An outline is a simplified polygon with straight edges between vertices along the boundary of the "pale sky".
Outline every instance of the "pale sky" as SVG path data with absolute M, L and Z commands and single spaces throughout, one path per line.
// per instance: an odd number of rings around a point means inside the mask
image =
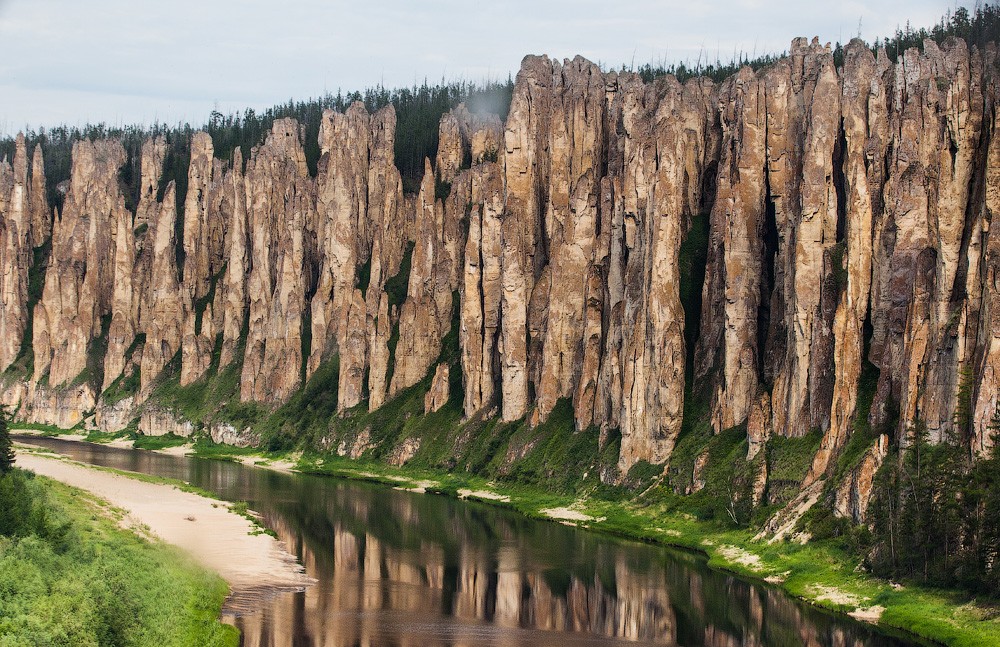
M 749 54 L 785 51 L 794 35 L 819 36 L 822 42 L 847 41 L 860 30 L 866 39 L 889 35 L 908 20 L 915 26 L 931 26 L 956 3 L 936 0 L 733 0 L 709 2 L 694 0 L 460 0 L 159 0 L 0 0 L 0 137 L 28 127 L 104 122 L 114 124 L 188 121 L 202 125 L 213 108 L 225 112 L 264 108 L 283 102 L 382 84 L 395 87 L 423 81 L 505 79 L 529 52 L 564 58 L 578 54 L 612 67 L 631 63 L 693 61 L 700 56 L 727 61 L 739 49 Z

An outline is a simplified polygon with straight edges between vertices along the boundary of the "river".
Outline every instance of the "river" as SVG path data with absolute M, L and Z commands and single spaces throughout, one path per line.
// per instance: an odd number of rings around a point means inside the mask
M 893 647 L 918 643 L 881 633 L 850 618 L 827 613 L 796 600 L 775 587 L 754 583 L 708 568 L 700 555 L 619 539 L 561 524 L 529 519 L 514 512 L 479 503 L 401 491 L 379 485 L 248 467 L 233 462 L 184 457 L 27 435 L 16 440 L 45 447 L 86 463 L 184 480 L 229 501 L 246 501 L 319 583 L 302 592 L 280 593 L 261 601 L 262 608 L 250 613 L 224 612 L 224 619 L 241 629 L 244 646 L 418 647 L 463 647 L 606 646 L 615 645 Z

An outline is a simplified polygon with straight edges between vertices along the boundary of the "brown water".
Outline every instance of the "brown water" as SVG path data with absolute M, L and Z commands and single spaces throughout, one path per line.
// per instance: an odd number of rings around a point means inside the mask
M 225 618 L 241 629 L 244 646 L 331 646 L 506 647 L 639 644 L 737 646 L 893 647 L 918 643 L 878 633 L 869 626 L 807 606 L 772 587 L 752 583 L 708 568 L 702 558 L 685 552 L 612 538 L 555 523 L 531 520 L 510 511 L 444 497 L 403 492 L 386 487 L 323 477 L 279 473 L 222 461 L 189 458 L 47 438 L 23 437 L 18 440 L 47 447 L 83 462 L 185 480 L 231 501 L 247 501 L 319 583 L 300 593 L 282 593 L 263 602 L 259 612 Z

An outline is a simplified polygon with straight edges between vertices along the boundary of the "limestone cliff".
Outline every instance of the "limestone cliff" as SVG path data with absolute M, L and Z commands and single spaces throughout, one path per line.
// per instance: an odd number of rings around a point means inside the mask
M 101 387 L 99 376 L 90 374 L 104 358 L 97 358 L 88 368 L 88 359 L 93 357 L 94 343 L 100 337 L 107 335 L 105 320 L 110 315 L 116 291 L 114 287 L 115 241 L 120 226 L 128 227 L 132 217 L 126 210 L 118 182 L 118 172 L 127 157 L 120 143 L 111 141 L 81 141 L 74 145 L 70 186 L 60 217 L 53 226 L 51 258 L 41 298 L 35 308 L 32 346 L 34 350 L 34 382 L 44 380 L 55 388 L 84 377 L 96 380 L 96 389 Z
M 773 439 L 816 438 L 811 468 L 790 486 L 816 493 L 834 472 L 847 475 L 834 488 L 836 512 L 863 520 L 876 470 L 892 448 L 906 446 L 914 429 L 926 429 L 934 442 L 958 437 L 975 453 L 989 449 L 1000 397 L 1000 317 L 997 313 L 998 235 L 991 219 L 1000 211 L 1000 146 L 994 45 L 980 51 L 955 38 L 890 57 L 855 40 L 836 62 L 830 46 L 796 38 L 788 56 L 760 70 L 745 68 L 721 82 L 607 72 L 581 57 L 561 62 L 537 55 L 524 58 L 505 121 L 457 105 L 437 125 L 436 157 L 426 159 L 418 193 L 405 195 L 394 157 L 398 122 L 391 106 L 372 113 L 361 103 L 323 114 L 312 142 L 294 119 L 278 119 L 245 161 L 241 150 L 220 161 L 211 135 L 195 132 L 182 187 L 162 177 L 171 146 L 160 136 L 142 146 L 136 207 L 129 211 L 118 178 L 127 155 L 118 141 L 76 142 L 66 201 L 53 217 L 42 149 L 17 139 L 14 158 L 0 164 L 0 368 L 34 365 L 17 385 L 8 370 L 4 391 L 23 417 L 52 422 L 83 419 L 96 407 L 105 427 L 140 419 L 139 428 L 189 430 L 157 397 L 161 385 L 207 384 L 228 369 L 238 382 L 232 397 L 273 411 L 312 380 L 331 398 L 337 416 L 356 416 L 417 392 L 422 411 L 538 427 L 567 405 L 575 434 L 595 433 L 601 450 L 616 442 L 617 467 L 601 476 L 620 480 L 639 462 L 669 464 L 686 422 L 719 432 L 745 434 L 753 504 L 789 500 L 768 487 Z M 852 435 L 864 423 L 884 436 L 855 462 L 837 466 Z M 257 431 L 209 413 L 190 429 L 219 430 L 219 438 L 257 439 Z M 703 486 L 708 457 L 697 447 L 671 474 Z M 357 456 L 373 448 L 378 430 L 365 429 L 348 443 L 317 439 Z M 385 455 L 402 462 L 420 450 L 421 438 L 402 438 Z M 44 272 L 44 287 L 30 313 L 29 277 Z M 32 248 L 52 247 L 46 267 L 33 268 Z M 690 283 L 696 254 L 705 254 L 704 282 Z M 130 377 L 140 385 L 121 399 Z
M 214 158 L 212 139 L 202 131 L 192 137 L 190 149 L 191 154 L 184 207 L 181 266 L 183 298 L 185 310 L 183 329 L 180 383 L 186 385 L 196 381 L 208 369 L 215 340 L 213 296 L 223 261 L 224 227 L 226 219 L 221 212 L 224 180 L 220 162 Z
M 176 258 L 176 221 L 177 217 L 175 184 L 171 181 L 167 186 L 155 220 L 149 230 L 152 240 L 150 248 L 151 264 L 150 279 L 143 305 L 143 321 L 145 333 L 145 343 L 142 350 L 140 394 L 147 395 L 150 387 L 165 366 L 180 349 L 183 323 L 185 315 Z
M 32 203 L 31 189 L 38 189 L 28 181 L 28 167 L 25 141 L 23 136 L 17 136 L 15 155 L 12 166 L 6 159 L 0 165 L 0 210 L 4 215 L 0 228 L 0 300 L 0 370 L 6 370 L 18 356 L 27 321 L 28 289 L 28 268 L 31 262 L 31 250 L 33 234 Z
M 252 264 L 246 288 L 249 302 L 248 334 L 240 390 L 241 400 L 285 401 L 302 382 L 302 340 L 307 278 L 304 274 L 306 224 L 314 221 L 316 185 L 309 175 L 297 123 L 290 119 L 277 120 L 265 142 L 248 161 L 245 178 Z

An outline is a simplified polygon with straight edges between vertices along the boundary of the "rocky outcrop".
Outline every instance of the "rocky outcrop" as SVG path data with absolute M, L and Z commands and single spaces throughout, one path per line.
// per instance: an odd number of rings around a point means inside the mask
M 143 144 L 140 161 L 139 198 L 134 217 L 125 210 L 118 214 L 114 237 L 114 256 L 111 319 L 104 362 L 103 389 L 107 389 L 116 380 L 135 369 L 141 371 L 141 359 L 144 348 L 143 341 L 147 326 L 153 330 L 153 339 L 162 339 L 163 324 L 172 320 L 169 310 L 175 306 L 174 299 L 179 298 L 176 285 L 170 283 L 170 277 L 177 282 L 177 272 L 173 266 L 175 211 L 166 212 L 156 199 L 167 148 L 166 141 L 161 137 L 147 139 Z M 164 358 L 156 358 L 159 352 L 151 348 L 147 372 L 154 371 L 147 379 L 152 379 L 172 356 L 172 352 Z M 112 415 L 98 415 L 98 426 L 106 430 L 106 423 L 118 417 Z M 167 332 L 167 344 L 176 351 L 174 336 Z M 173 205 L 174 197 L 171 193 L 169 205 Z M 168 222 L 159 222 L 162 215 Z M 163 237 L 157 242 L 157 234 Z
M 695 493 L 704 489 L 707 484 L 707 481 L 704 473 L 709 461 L 710 456 L 707 451 L 698 455 L 695 459 L 693 466 L 690 493 Z
M 341 363 L 339 368 L 338 407 L 342 411 L 360 404 L 364 396 L 366 370 L 368 357 L 367 350 L 368 332 L 366 326 L 367 307 L 361 290 L 354 289 L 348 296 L 344 304 L 345 310 L 341 315 L 338 330 Z
M 391 358 L 388 343 L 392 333 L 392 328 L 396 319 L 394 306 L 390 311 L 388 296 L 383 293 L 380 297 L 378 309 L 374 317 L 369 314 L 369 351 L 370 369 L 368 386 L 369 390 L 369 409 L 373 410 L 381 406 L 385 401 L 388 387 L 389 367 Z
M 392 325 L 388 303 L 381 317 L 385 282 L 399 271 L 408 228 L 400 227 L 402 195 L 401 178 L 393 163 L 395 115 L 390 108 L 370 116 L 361 103 L 355 103 L 343 114 L 332 111 L 324 112 L 319 138 L 321 153 L 317 183 L 317 259 L 319 276 L 311 304 L 311 348 L 306 375 L 316 371 L 323 362 L 337 354 L 339 361 L 338 408 L 342 411 L 361 404 L 367 388 L 370 395 L 369 405 L 376 407 L 385 399 L 388 365 L 387 345 Z
M 159 407 L 146 407 L 143 411 L 140 418 L 138 428 L 139 433 L 149 436 L 160 436 L 170 434 L 187 437 L 194 433 L 194 425 L 189 421 L 179 419 L 173 411 Z
M 442 117 L 439 127 L 437 156 L 435 162 L 436 177 L 438 181 L 451 183 L 461 171 L 486 162 L 496 162 L 502 145 L 503 127 L 497 115 L 487 114 L 471 113 L 464 104 L 460 104 Z
M 773 379 L 772 404 L 775 431 L 786 436 L 803 436 L 812 428 L 827 428 L 833 379 L 832 367 L 833 345 L 830 333 L 838 296 L 833 279 L 831 250 L 838 242 L 838 192 L 834 184 L 840 132 L 840 85 L 830 46 L 821 47 L 815 38 L 810 46 L 805 39 L 795 39 L 790 57 L 767 72 L 763 79 L 768 91 L 767 147 L 768 199 L 774 202 L 775 224 L 779 242 L 775 263 L 767 346 L 762 349 L 774 362 L 764 373 Z
M 238 359 L 242 359 L 240 343 L 247 316 L 247 276 L 251 263 L 249 254 L 250 242 L 247 219 L 246 195 L 242 170 L 243 162 L 241 149 L 237 147 L 233 154 L 231 170 L 224 176 L 224 198 L 228 203 L 229 223 L 227 227 L 225 273 L 221 280 L 222 312 L 220 366 L 228 366 Z
M 503 165 L 506 192 L 505 213 L 501 225 L 501 300 L 502 322 L 500 337 L 501 352 L 501 416 L 504 421 L 512 421 L 526 416 L 529 407 L 528 308 L 535 281 L 546 261 L 537 241 L 543 216 L 542 187 L 547 175 L 547 161 L 543 154 L 547 146 L 548 128 L 553 70 L 549 58 L 528 56 L 524 59 L 517 78 L 505 127 Z
M 767 112 L 764 87 L 760 78 L 745 68 L 725 82 L 720 92 L 723 141 L 716 182 L 717 189 L 711 214 L 707 269 L 702 302 L 702 330 L 698 341 L 696 377 L 702 383 L 714 372 L 715 387 L 712 391 L 712 423 L 717 431 L 732 427 L 746 419 L 760 380 L 762 358 L 759 343 L 761 303 L 766 251 L 763 245 L 765 228 Z
M 240 429 L 228 423 L 215 423 L 209 426 L 209 435 L 213 442 L 238 447 L 251 447 L 258 446 L 261 439 L 248 428 Z
M 411 209 L 407 208 L 403 197 L 402 180 L 394 161 L 396 118 L 394 110 L 389 106 L 372 115 L 368 173 L 368 220 L 371 243 L 368 288 L 365 294 L 367 313 L 366 321 L 369 376 L 368 381 L 369 411 L 378 408 L 385 400 L 389 384 L 390 351 L 388 346 L 394 325 L 398 320 L 398 304 L 390 302 L 385 290 L 386 281 L 400 273 L 406 245 L 411 236 Z
M 65 429 L 70 429 L 82 424 L 94 409 L 97 396 L 92 385 L 88 383 L 73 384 L 63 388 L 52 388 L 45 385 L 31 385 L 21 400 L 21 407 L 18 413 L 19 418 L 30 423 L 52 425 Z
M 48 202 L 47 186 L 44 163 L 44 154 L 40 144 L 36 144 L 32 155 L 30 189 L 29 195 L 30 199 L 31 226 L 31 246 L 35 248 L 43 246 L 52 234 L 53 213 Z
M 157 198 L 165 161 L 168 151 L 168 144 L 162 135 L 154 138 L 150 138 L 143 142 L 140 159 L 140 181 L 138 201 L 136 209 L 135 220 L 136 229 L 152 225 L 159 212 L 158 202 Z
M 537 401 L 533 416 L 544 421 L 560 398 L 572 397 L 581 360 L 588 269 L 593 260 L 598 222 L 598 198 L 601 168 L 601 146 L 603 142 L 605 78 L 597 66 L 578 58 L 561 69 L 553 65 L 552 82 L 546 100 L 549 110 L 545 117 L 548 128 L 547 155 L 535 161 L 549 177 L 541 177 L 540 187 L 547 200 L 543 206 L 543 231 L 547 234 L 549 258 L 532 292 L 531 304 L 536 305 L 535 317 L 529 311 L 529 329 L 541 343 L 533 360 L 537 363 L 536 392 Z
M 746 421 L 760 385 L 772 384 L 773 433 L 795 437 L 817 427 L 826 433 L 807 482 L 823 477 L 850 433 L 855 414 L 866 336 L 871 338 L 869 358 L 881 372 L 871 422 L 886 423 L 899 409 L 898 434 L 922 421 L 936 440 L 952 428 L 963 376 L 972 374 L 984 294 L 981 240 L 988 227 L 970 202 L 977 188 L 989 185 L 982 122 L 987 95 L 982 90 L 983 57 L 956 40 L 907 52 L 895 66 L 857 41 L 846 49 L 844 70 L 838 79 L 829 49 L 797 40 L 789 58 L 754 75 L 746 69 L 720 89 L 723 112 L 723 132 L 734 141 L 723 146 L 718 175 L 696 376 L 715 385 L 712 409 L 716 430 Z M 763 86 L 765 109 L 746 97 L 760 97 Z M 728 212 L 742 215 L 737 221 L 724 219 Z
M 289 118 L 275 121 L 265 142 L 247 164 L 245 180 L 249 229 L 252 237 L 251 253 L 252 265 L 247 286 L 249 301 L 248 335 L 240 388 L 242 401 L 283 402 L 303 382 L 302 331 L 305 302 L 306 278 L 303 274 L 305 255 L 305 225 L 314 221 L 315 185 L 309 175 L 297 123 Z
M 436 181 L 451 183 L 463 165 L 463 155 L 464 151 L 463 140 L 458 118 L 453 110 L 443 116 L 440 122 L 438 134 L 438 148 L 435 163 Z
M 125 151 L 120 143 L 108 141 L 79 141 L 74 144 L 70 186 L 61 215 L 53 228 L 51 258 L 41 298 L 35 308 L 33 322 L 34 378 L 36 382 L 47 376 L 47 383 L 57 388 L 83 375 L 88 366 L 92 342 L 108 332 L 102 320 L 110 314 L 113 291 L 114 241 L 118 223 L 130 221 L 118 183 L 118 172 L 125 160 Z M 100 381 L 100 375 L 86 375 L 90 379 Z
M 399 316 L 399 340 L 396 348 L 394 369 L 388 395 L 394 395 L 422 380 L 440 354 L 442 340 L 450 329 L 452 309 L 453 273 L 452 268 L 456 261 L 448 252 L 448 233 L 454 233 L 455 214 L 448 210 L 448 220 L 443 202 L 436 199 L 435 176 L 429 160 L 425 160 L 425 171 L 417 201 L 414 229 L 415 246 L 413 251 L 406 300 L 401 306 Z
M 134 395 L 125 397 L 120 400 L 112 402 L 102 398 L 98 401 L 92 422 L 94 428 L 103 433 L 117 433 L 129 426 L 135 418 L 138 403 L 138 398 Z
M 866 523 L 869 504 L 872 496 L 875 476 L 889 452 L 887 435 L 880 435 L 874 445 L 867 450 L 856 467 L 852 470 L 838 487 L 835 494 L 834 505 L 834 515 L 851 519 L 857 523 Z
M 891 143 L 885 164 L 884 206 L 875 223 L 871 316 L 874 328 L 871 357 L 881 373 L 872 413 L 874 423 L 886 422 L 898 411 L 900 433 L 912 428 L 919 418 L 934 440 L 940 440 L 952 426 L 961 377 L 974 349 L 970 333 L 978 326 L 978 311 L 982 292 L 978 268 L 983 217 L 978 214 L 966 224 L 972 179 L 985 171 L 985 164 L 974 170 L 972 162 L 980 141 L 983 112 L 980 56 L 971 56 L 964 43 L 951 39 L 941 48 L 928 41 L 922 54 L 910 49 L 898 60 L 892 74 L 889 121 Z
M 449 378 L 450 372 L 448 364 L 440 362 L 437 366 L 428 391 L 425 395 L 424 404 L 424 413 L 431 413 L 437 411 L 447 403 L 449 396 Z
M 831 459 L 849 437 L 855 417 L 859 385 L 864 357 L 864 324 L 868 315 L 872 272 L 874 215 L 881 210 L 884 167 L 871 161 L 884 159 L 888 139 L 887 100 L 884 79 L 888 70 L 888 62 L 883 52 L 877 59 L 863 42 L 854 39 L 846 48 L 842 85 L 842 138 L 840 143 L 844 186 L 842 196 L 843 238 L 829 258 L 840 295 L 831 332 L 833 336 L 835 377 L 828 427 L 807 478 L 808 483 L 822 476 L 829 466 Z
M 500 331 L 502 286 L 501 281 L 502 247 L 501 234 L 504 198 L 501 168 L 497 163 L 489 162 L 476 166 L 470 175 L 471 208 L 469 212 L 469 229 L 465 245 L 465 255 L 460 294 L 459 341 L 462 353 L 461 360 L 464 389 L 464 411 L 466 416 L 471 416 L 495 406 L 498 397 L 497 386 L 501 378 L 499 336 Z
M 772 413 L 770 396 L 764 392 L 752 406 L 748 419 L 747 428 L 748 449 L 746 459 L 750 463 L 756 456 L 765 449 L 767 443 L 771 436 L 772 426 Z
M 139 302 L 135 297 L 135 286 L 133 282 L 135 276 L 136 256 L 135 236 L 132 225 L 132 214 L 123 208 L 118 214 L 114 224 L 113 245 L 113 288 L 111 298 L 111 322 L 108 330 L 107 347 L 104 359 L 104 372 L 101 390 L 107 389 L 122 373 L 125 368 L 126 359 L 125 354 L 129 346 L 133 344 L 138 332 L 139 318 Z
M 181 290 L 177 262 L 177 245 L 175 227 L 177 215 L 175 182 L 171 181 L 167 186 L 155 220 L 148 230 L 153 242 L 150 247 L 150 277 L 142 312 L 142 318 L 145 340 L 142 352 L 140 374 L 140 397 L 148 396 L 152 385 L 163 369 L 181 349 L 182 329 L 185 316 L 184 302 Z
M 620 185 L 612 179 L 613 203 L 601 231 L 610 231 L 610 249 L 607 253 L 609 302 L 605 307 L 621 325 L 606 333 L 607 346 L 602 363 L 611 369 L 602 375 L 598 394 L 603 400 L 602 424 L 620 427 L 623 439 L 618 468 L 624 471 L 640 460 L 658 463 L 668 460 L 682 425 L 686 353 L 684 336 L 685 314 L 680 301 L 679 252 L 688 224 L 701 207 L 703 175 L 716 150 L 712 131 L 715 127 L 711 107 L 716 90 L 709 81 L 690 81 L 682 86 L 670 77 L 650 89 L 641 89 L 635 76 L 619 80 L 622 99 L 620 120 L 624 135 Z
M 543 57 L 527 57 L 521 67 L 506 125 L 503 163 L 506 204 L 498 236 L 484 212 L 472 206 L 470 237 L 467 241 L 465 291 L 485 298 L 481 305 L 463 300 L 463 326 L 477 330 L 463 346 L 468 384 L 466 414 L 471 415 L 491 401 L 493 382 L 498 382 L 502 418 L 511 421 L 529 413 L 529 392 L 538 397 L 530 421 L 543 422 L 560 399 L 573 399 L 578 430 L 593 424 L 622 429 L 622 469 L 640 460 L 665 461 L 680 428 L 684 386 L 684 316 L 679 297 L 678 255 L 687 225 L 701 203 L 701 176 L 710 160 L 711 84 L 694 82 L 685 85 L 669 80 L 648 87 L 633 75 L 606 75 L 582 57 L 559 65 Z M 485 314 L 499 310 L 499 362 L 480 348 L 486 328 Z M 494 274 L 501 280 L 499 309 L 487 297 Z
M 180 381 L 182 386 L 192 383 L 204 374 L 208 368 L 215 339 L 213 308 L 210 297 L 217 281 L 216 272 L 220 270 L 223 245 L 221 203 L 223 179 L 220 163 L 214 157 L 214 150 L 211 138 L 207 133 L 199 132 L 192 135 L 184 211 L 181 268 L 182 279 L 181 283 L 185 314 L 183 328 Z
M 994 79 L 988 89 L 994 106 L 990 140 L 986 156 L 986 166 L 983 191 L 985 207 L 983 258 L 981 270 L 983 288 L 982 309 L 977 341 L 980 352 L 973 375 L 980 375 L 973 412 L 973 449 L 980 455 L 984 454 L 994 446 L 994 431 L 1000 421 L 1000 296 L 1000 227 L 991 225 L 993 220 L 1000 218 L 1000 112 L 995 107 L 1000 96 L 1000 83 Z
M 366 335 L 365 306 L 363 299 L 360 308 L 354 308 L 357 267 L 369 253 L 366 241 L 367 223 L 368 167 L 371 132 L 369 115 L 362 104 L 356 102 L 343 114 L 328 110 L 324 112 L 320 133 L 321 153 L 317 194 L 319 277 L 316 292 L 311 303 L 312 345 L 307 371 L 313 374 L 322 361 L 339 352 L 342 372 L 362 375 L 367 362 L 364 339 Z M 352 407 L 360 402 L 361 390 L 359 386 L 339 393 L 340 409 Z M 360 348 L 357 340 L 347 349 L 347 336 L 353 332 L 361 337 Z M 350 331 L 352 309 L 354 323 L 360 330 Z
M 28 269 L 31 263 L 32 227 L 32 205 L 29 181 L 26 146 L 23 134 L 16 139 L 13 167 L 5 159 L 0 165 L 0 261 L 2 269 L 0 273 L 0 371 L 6 370 L 18 356 L 27 323 L 28 287 Z
M 150 304 L 149 297 L 153 268 L 154 226 L 161 213 L 161 204 L 157 198 L 162 197 L 160 189 L 167 149 L 167 143 L 163 136 L 145 140 L 141 149 L 140 166 L 139 193 L 134 220 L 135 260 L 132 289 L 137 305 L 139 328 L 143 330 L 152 323 L 147 313 Z

